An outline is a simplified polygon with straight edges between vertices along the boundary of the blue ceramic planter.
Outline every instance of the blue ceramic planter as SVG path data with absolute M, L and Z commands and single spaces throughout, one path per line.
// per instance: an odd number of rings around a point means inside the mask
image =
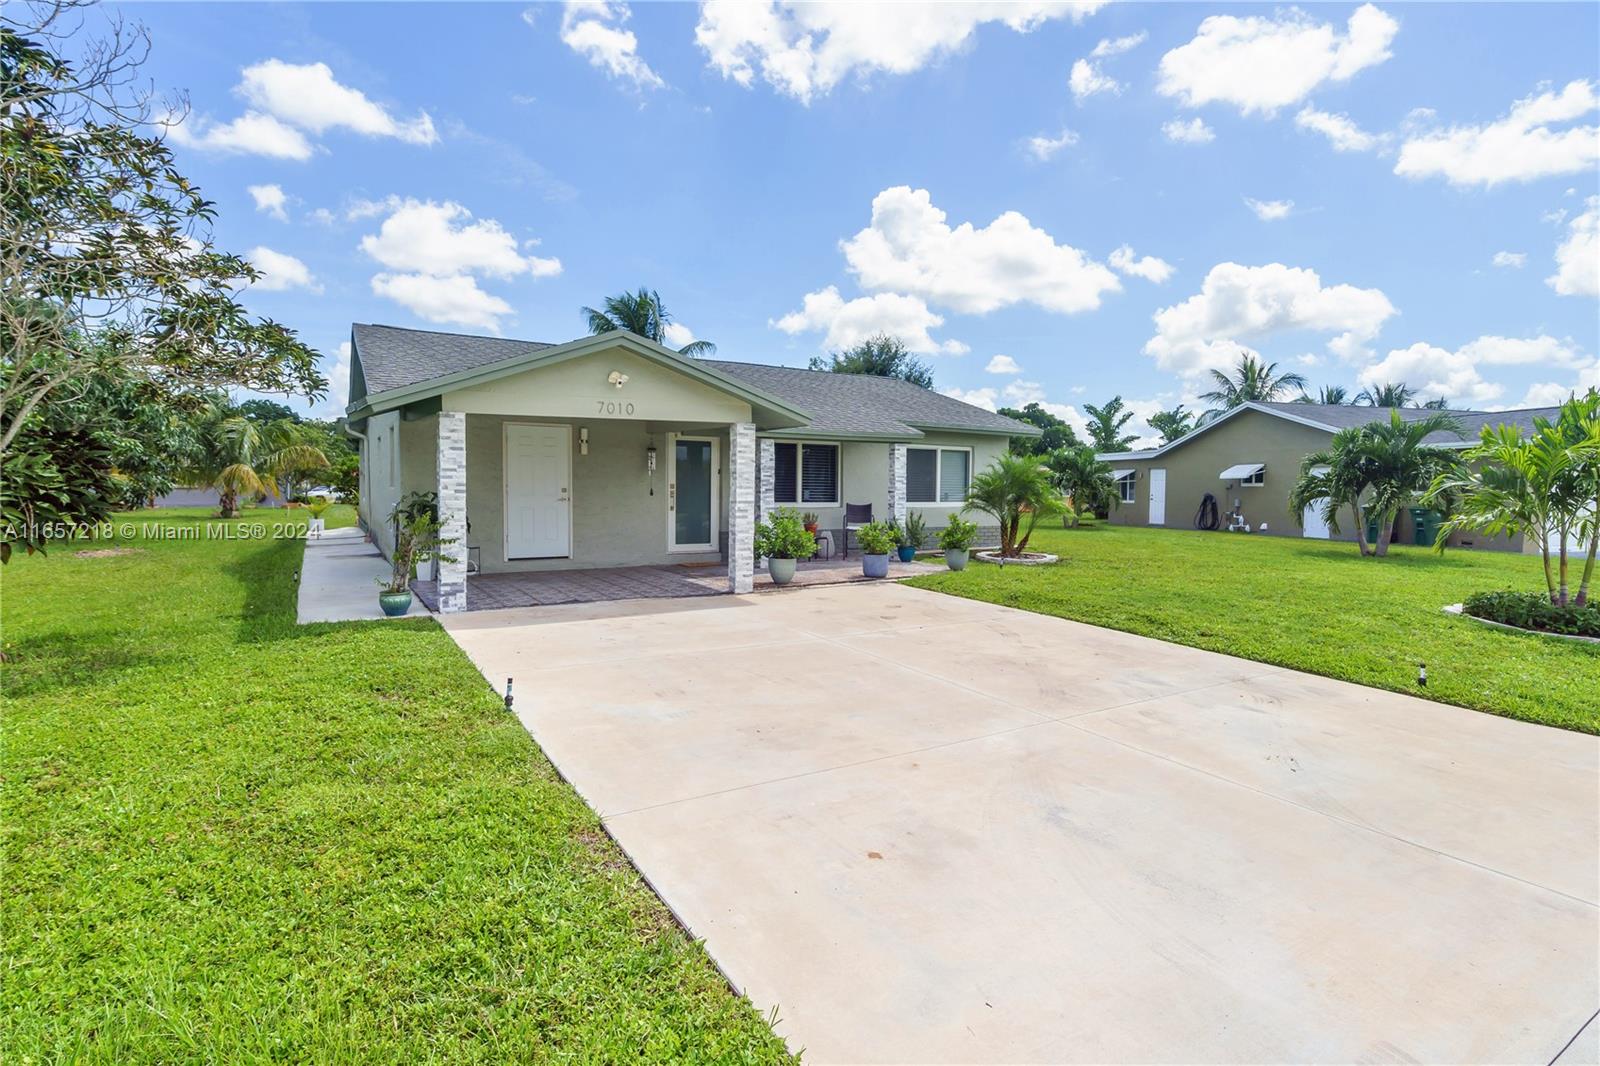
M 888 576 L 889 558 L 888 554 L 880 555 L 863 554 L 862 558 L 863 562 L 863 572 L 865 576 L 873 578 L 884 578 Z

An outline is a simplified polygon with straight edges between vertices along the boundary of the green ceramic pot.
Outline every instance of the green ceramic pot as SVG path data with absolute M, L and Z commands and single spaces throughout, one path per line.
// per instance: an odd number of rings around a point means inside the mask
M 399 592 L 381 592 L 379 596 L 380 606 L 385 616 L 392 617 L 402 616 L 408 612 L 412 602 L 412 593 L 408 590 Z

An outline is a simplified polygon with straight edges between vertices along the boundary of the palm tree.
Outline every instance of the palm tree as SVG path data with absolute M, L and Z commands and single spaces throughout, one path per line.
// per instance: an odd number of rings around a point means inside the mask
M 1066 520 L 1071 527 L 1077 527 L 1085 511 L 1097 512 L 1110 506 L 1113 488 L 1110 465 L 1096 458 L 1095 449 L 1089 445 L 1060 448 L 1046 457 L 1046 464 L 1050 471 L 1055 489 L 1067 499 Z
M 1574 603 L 1585 606 L 1600 544 L 1600 395 L 1591 390 L 1585 397 L 1568 400 L 1555 421 L 1535 417 L 1533 433 L 1524 435 L 1518 427 L 1504 424 L 1482 429 L 1479 443 L 1462 456 L 1466 464 L 1437 478 L 1425 499 L 1426 503 L 1448 494 L 1455 498 L 1455 508 L 1442 525 L 1436 548 L 1441 548 L 1445 535 L 1458 529 L 1476 529 L 1491 534 L 1523 535 L 1538 540 L 1550 603 L 1563 605 L 1569 602 L 1569 542 L 1585 548 L 1586 557 Z
M 667 332 L 673 321 L 657 291 L 641 288 L 636 292 L 626 292 L 605 298 L 602 311 L 588 306 L 579 309 L 586 319 L 591 336 L 614 331 L 627 331 L 667 347 Z M 715 354 L 716 345 L 709 341 L 695 340 L 676 350 L 681 354 L 694 358 Z
M 1355 404 L 1368 406 L 1388 408 L 1403 408 L 1413 405 L 1415 394 L 1409 386 L 1403 383 L 1391 383 L 1378 386 L 1370 386 L 1362 389 L 1356 398 Z
M 1185 436 L 1195 428 L 1194 412 L 1186 411 L 1184 405 L 1180 403 L 1175 408 L 1158 412 L 1147 419 L 1149 426 L 1162 434 L 1162 445 L 1169 444 Z
M 966 496 L 964 509 L 978 510 L 994 517 L 999 525 L 1002 557 L 1015 557 L 1024 551 L 1038 520 L 1061 513 L 1064 508 L 1053 485 L 1049 471 L 1036 458 L 1005 454 L 1001 455 L 986 469 L 973 476 Z
M 1348 403 L 1348 391 L 1344 386 L 1334 385 L 1323 385 L 1316 396 L 1303 393 L 1292 402 L 1296 403 L 1328 405 L 1344 405 Z
M 215 487 L 219 492 L 220 517 L 231 518 L 238 516 L 240 493 L 278 495 L 277 479 L 287 471 L 328 467 L 329 463 L 323 452 L 308 441 L 303 428 L 287 417 L 262 424 L 244 416 L 224 402 L 215 402 L 201 412 L 196 421 L 197 453 L 186 463 L 185 476 L 190 483 Z
M 1247 352 L 1241 355 L 1231 376 L 1215 369 L 1208 371 L 1217 387 L 1200 397 L 1215 405 L 1209 415 L 1232 409 L 1248 402 L 1271 402 L 1293 389 L 1304 390 L 1307 380 L 1296 372 L 1276 373 L 1277 363 L 1265 363 Z
M 1085 404 L 1084 409 L 1088 416 L 1087 432 L 1095 449 L 1104 452 L 1122 451 L 1137 439 L 1137 434 L 1122 434 L 1123 426 L 1134 417 L 1132 412 L 1124 411 L 1123 399 L 1119 395 L 1114 397 L 1103 406 Z
M 1424 445 L 1425 438 L 1435 433 L 1459 430 L 1459 425 L 1450 415 L 1438 414 L 1411 421 L 1402 420 L 1398 412 L 1392 412 L 1389 421 L 1344 429 L 1335 434 L 1328 449 L 1306 456 L 1289 498 L 1289 509 L 1298 516 L 1315 504 L 1332 532 L 1339 533 L 1338 516 L 1340 508 L 1350 506 L 1355 518 L 1357 540 L 1361 556 L 1386 556 L 1397 513 L 1459 467 L 1460 461 L 1453 451 Z M 1377 543 L 1369 548 L 1365 535 L 1366 515 L 1375 515 L 1378 528 Z

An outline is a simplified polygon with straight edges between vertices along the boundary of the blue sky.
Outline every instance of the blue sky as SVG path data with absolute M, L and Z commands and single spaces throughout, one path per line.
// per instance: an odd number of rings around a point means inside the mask
M 1600 210 L 1600 5 L 1224 5 L 1163 4 L 588 5 L 130 5 L 123 10 L 152 31 L 148 73 L 159 88 L 186 91 L 192 113 L 172 136 L 182 166 L 219 205 L 218 244 L 254 257 L 269 277 L 245 295 L 249 307 L 293 326 L 326 356 L 344 401 L 340 347 L 353 320 L 561 341 L 583 333 L 578 307 L 628 287 L 653 286 L 692 335 L 716 341 L 721 358 L 794 364 L 881 328 L 903 335 L 933 363 L 937 384 L 990 406 L 1039 400 L 1075 422 L 1082 405 L 1120 393 L 1142 414 L 1196 396 L 1203 372 L 1249 349 L 1303 373 L 1315 384 L 1401 380 L 1465 407 L 1547 403 L 1600 379 L 1596 225 Z

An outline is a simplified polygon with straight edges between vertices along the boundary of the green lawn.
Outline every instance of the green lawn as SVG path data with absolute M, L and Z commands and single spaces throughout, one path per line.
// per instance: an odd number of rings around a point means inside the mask
M 1042 529 L 1029 547 L 1062 555 L 1063 563 L 1050 568 L 998 567 L 974 562 L 967 570 L 911 579 L 913 585 L 1105 626 L 1513 717 L 1591 733 L 1600 733 L 1600 646 L 1508 633 L 1440 612 L 1473 591 L 1503 588 L 1538 590 L 1544 585 L 1538 557 L 1492 552 L 1451 551 L 1440 557 L 1425 549 L 1395 547 L 1387 559 L 1361 559 L 1352 543 L 1096 525 L 1079 530 Z M 1418 662 L 1427 663 L 1428 688 L 1416 686 Z
M 293 540 L 160 540 L 139 537 L 73 548 L 133 548 L 132 554 L 83 556 L 68 548 L 14 561 L 3 571 L 3 776 L 0 780 L 4 1019 L 0 1062 L 252 1062 L 773 1061 L 785 1053 L 764 1020 L 728 989 L 700 947 L 691 942 L 451 641 L 431 620 L 295 627 L 292 615 L 301 544 Z M 236 523 L 209 522 L 195 512 L 142 512 L 124 520 L 217 531 L 283 519 L 283 512 L 253 511 Z

